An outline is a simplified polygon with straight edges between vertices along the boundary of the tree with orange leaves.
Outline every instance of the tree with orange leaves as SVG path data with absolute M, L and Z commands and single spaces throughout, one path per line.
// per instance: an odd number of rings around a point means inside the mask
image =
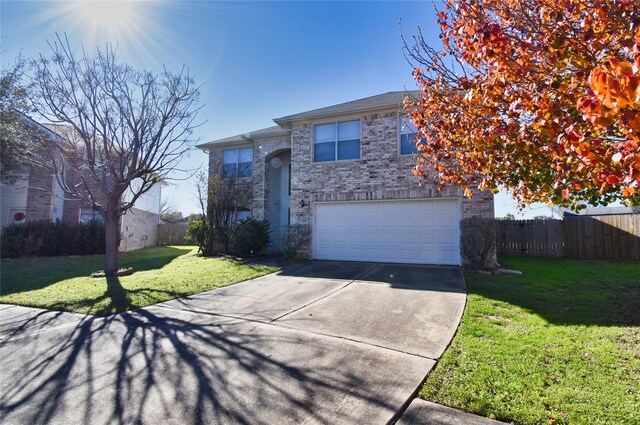
M 617 200 L 640 206 L 640 3 L 635 0 L 444 0 L 444 10 L 437 11 L 443 50 L 436 49 L 427 43 L 421 33 L 414 37 L 414 45 L 406 46 L 421 96 L 405 101 L 410 118 L 419 131 L 416 140 L 428 140 L 418 145 L 420 154 L 414 173 L 433 179 L 438 186 L 461 185 L 469 197 L 474 186 L 497 192 L 498 188 L 507 188 L 521 206 L 537 201 L 579 209 L 587 205 L 604 205 Z

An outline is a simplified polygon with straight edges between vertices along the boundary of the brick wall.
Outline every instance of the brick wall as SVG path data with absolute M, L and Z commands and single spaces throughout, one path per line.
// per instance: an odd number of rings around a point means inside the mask
M 49 170 L 40 167 L 32 166 L 29 172 L 27 199 L 26 209 L 25 213 L 26 221 L 47 220 L 51 220 L 53 212 L 53 197 L 52 192 L 54 176 Z
M 92 204 L 77 198 L 75 198 L 68 194 L 66 194 L 63 209 L 63 221 L 73 223 L 79 223 L 81 209 L 92 209 Z M 100 187 L 93 181 L 89 178 L 87 182 L 92 194 L 100 203 L 105 204 L 104 196 Z M 75 170 L 69 170 L 67 176 L 67 181 L 70 186 L 83 187 L 80 179 L 77 175 Z
M 389 199 L 409 199 L 458 196 L 459 189 L 449 188 L 442 192 L 435 190 L 433 186 L 424 182 L 421 186 L 419 177 L 412 175 L 411 170 L 415 164 L 411 155 L 399 155 L 398 112 L 387 113 L 366 115 L 361 118 L 361 159 L 317 163 L 313 163 L 313 133 L 314 123 L 300 123 L 293 126 L 292 137 L 295 142 L 292 149 L 292 205 L 297 205 L 301 198 L 307 204 L 318 201 L 339 201 Z M 295 208 L 296 223 L 305 224 L 310 222 L 309 208 Z

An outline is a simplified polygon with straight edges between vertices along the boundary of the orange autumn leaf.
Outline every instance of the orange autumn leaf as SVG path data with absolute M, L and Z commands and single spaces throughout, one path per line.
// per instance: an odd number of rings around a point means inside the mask
M 632 0 L 530 0 L 523 8 L 521 0 L 444 0 L 444 9 L 438 12 L 442 41 L 447 50 L 438 50 L 419 38 L 415 48 L 408 51 L 416 66 L 414 74 L 420 94 L 417 100 L 407 100 L 406 108 L 422 139 L 431 141 L 422 147 L 416 173 L 434 180 L 437 186 L 459 185 L 465 188 L 476 186 L 495 191 L 500 187 L 508 187 L 520 204 L 542 201 L 576 208 L 583 204 L 605 204 L 619 199 L 636 205 L 640 203 L 640 2 Z

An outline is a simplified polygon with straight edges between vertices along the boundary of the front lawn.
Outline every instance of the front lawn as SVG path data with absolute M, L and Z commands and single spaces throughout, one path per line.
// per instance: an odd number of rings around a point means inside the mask
M 180 246 L 157 246 L 131 252 L 119 254 L 119 267 L 134 267 L 134 274 L 117 278 L 89 278 L 90 273 L 103 268 L 103 255 L 61 257 L 49 257 L 2 261 L 0 268 L 0 303 L 7 303 L 80 313 L 86 313 L 103 316 L 146 306 L 168 300 L 205 291 L 261 276 L 279 270 L 274 267 L 246 264 L 239 260 L 200 257 L 195 255 L 197 248 Z
M 522 276 L 508 275 L 490 276 L 469 272 L 465 274 L 469 293 L 467 307 L 456 336 L 420 391 L 421 398 L 489 417 L 518 424 L 640 424 L 640 262 L 617 262 L 535 258 L 510 258 L 501 258 L 503 265 L 524 272 Z

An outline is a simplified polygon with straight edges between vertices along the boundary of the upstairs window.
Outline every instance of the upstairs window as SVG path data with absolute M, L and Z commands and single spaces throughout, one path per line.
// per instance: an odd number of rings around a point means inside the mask
M 354 120 L 348 121 L 316 125 L 314 128 L 314 162 L 324 162 L 340 160 L 360 159 L 360 120 Z
M 416 128 L 407 116 L 401 116 L 399 126 L 400 124 L 400 154 L 403 155 L 416 154 L 419 152 L 415 143 L 415 139 L 417 132 Z
M 222 176 L 224 179 L 250 177 L 252 176 L 252 147 L 247 148 L 229 149 L 223 151 L 223 169 Z

